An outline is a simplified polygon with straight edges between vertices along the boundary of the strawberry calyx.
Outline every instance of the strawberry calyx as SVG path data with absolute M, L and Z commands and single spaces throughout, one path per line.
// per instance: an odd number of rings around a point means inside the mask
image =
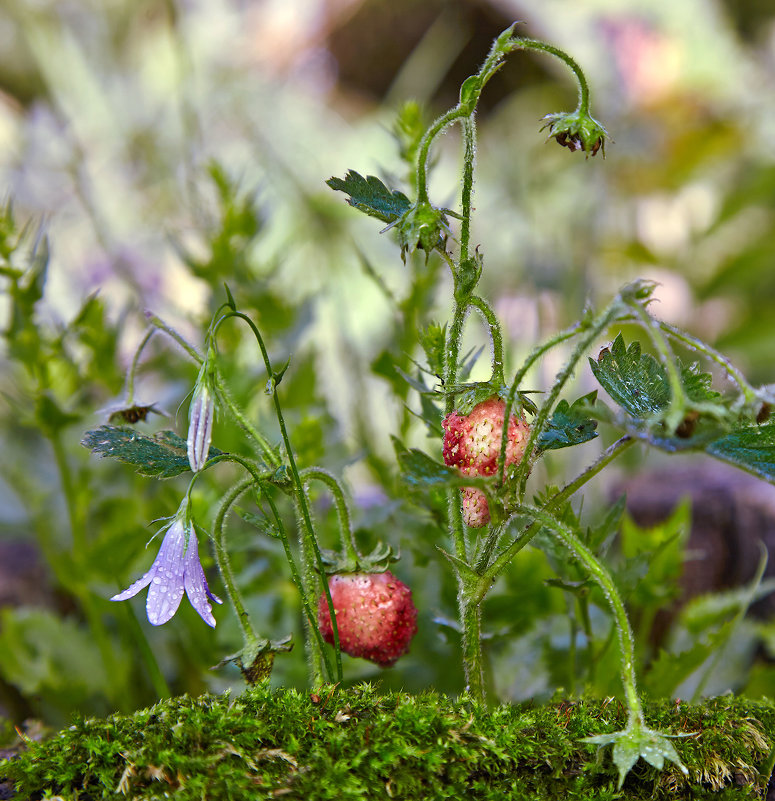
M 376 574 L 385 572 L 391 564 L 398 561 L 400 557 L 400 552 L 395 551 L 391 546 L 379 541 L 370 554 L 362 555 L 356 551 L 348 553 L 340 553 L 336 551 L 321 549 L 321 557 L 326 575 L 330 575 L 350 573 L 357 573 Z

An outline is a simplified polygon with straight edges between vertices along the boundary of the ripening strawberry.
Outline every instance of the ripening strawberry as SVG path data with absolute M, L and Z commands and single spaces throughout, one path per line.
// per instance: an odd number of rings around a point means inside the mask
M 444 429 L 443 454 L 445 464 L 456 467 L 466 476 L 489 476 L 495 474 L 501 446 L 505 407 L 505 402 L 496 395 L 474 407 L 469 415 L 463 416 L 456 412 L 448 414 L 442 424 Z M 485 526 L 491 520 L 486 495 L 475 487 L 462 488 L 463 518 L 468 527 L 477 528 Z M 529 426 L 523 418 L 511 415 L 509 422 L 505 462 L 506 467 L 521 460 L 529 434 Z
M 409 650 L 410 641 L 417 631 L 417 611 L 413 603 L 411 590 L 390 572 L 373 574 L 361 573 L 332 575 L 329 579 L 328 584 L 335 612 L 341 650 L 351 656 L 365 658 L 383 667 L 390 667 Z M 326 596 L 322 593 L 318 606 L 318 620 L 323 639 L 333 645 L 333 629 Z

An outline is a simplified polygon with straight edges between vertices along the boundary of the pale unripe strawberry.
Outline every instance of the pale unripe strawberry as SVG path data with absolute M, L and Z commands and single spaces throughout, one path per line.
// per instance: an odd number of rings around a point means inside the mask
M 336 617 L 341 650 L 351 656 L 365 658 L 383 667 L 390 667 L 409 649 L 410 641 L 417 631 L 417 611 L 413 603 L 411 590 L 390 572 L 372 574 L 366 573 L 337 574 L 330 577 L 328 583 Z M 330 644 L 334 643 L 332 623 L 326 596 L 321 594 L 318 605 L 318 620 L 322 637 Z
M 444 420 L 443 457 L 446 465 L 458 468 L 465 476 L 489 476 L 495 474 L 501 446 L 505 407 L 505 402 L 496 395 L 474 407 L 467 417 L 453 411 Z M 469 527 L 478 528 L 485 526 L 491 520 L 486 496 L 478 488 L 468 487 L 462 490 L 464 520 Z M 506 467 L 521 460 L 529 434 L 529 426 L 524 419 L 512 414 L 509 421 L 505 463 Z

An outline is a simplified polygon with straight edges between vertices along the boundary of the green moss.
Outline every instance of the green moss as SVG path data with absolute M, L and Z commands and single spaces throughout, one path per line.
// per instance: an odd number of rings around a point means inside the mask
M 688 781 L 671 765 L 661 774 L 641 761 L 627 779 L 621 794 L 616 791 L 616 772 L 609 753 L 597 754 L 595 748 L 580 741 L 586 735 L 624 728 L 625 714 L 620 702 L 587 700 L 539 706 L 524 704 L 488 708 L 431 693 L 415 696 L 399 693 L 380 694 L 370 684 L 343 691 L 330 688 L 319 696 L 258 686 L 235 698 L 210 696 L 177 698 L 127 716 L 82 720 L 46 741 L 29 744 L 17 759 L 0 764 L 0 776 L 15 782 L 20 799 L 58 795 L 71 799 L 115 799 L 118 792 L 136 799 L 263 799 L 447 799 L 588 799 L 763 798 L 767 782 L 758 773 L 767 762 L 775 735 L 775 705 L 721 696 L 697 707 L 667 702 L 647 706 L 648 724 L 665 732 L 691 734 L 675 743 L 691 774 Z

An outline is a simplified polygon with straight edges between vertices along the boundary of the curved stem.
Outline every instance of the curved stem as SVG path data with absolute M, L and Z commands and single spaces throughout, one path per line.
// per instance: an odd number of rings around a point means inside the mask
M 156 332 L 153 327 L 147 331 L 136 350 L 131 364 L 126 377 L 125 402 L 127 406 L 132 406 L 134 402 L 134 389 L 135 377 L 139 364 L 139 360 L 147 344 Z
M 482 298 L 472 294 L 468 299 L 469 306 L 475 307 L 484 317 L 488 325 L 492 341 L 492 382 L 501 384 L 505 383 L 504 372 L 503 339 L 500 324 L 494 312 L 486 301 Z
M 659 321 L 649 315 L 648 311 L 639 303 L 633 301 L 630 305 L 645 329 L 666 371 L 671 396 L 669 409 L 663 420 L 672 432 L 680 423 L 684 416 L 687 404 L 687 398 L 673 352 L 663 333 Z
M 512 382 L 505 409 L 504 427 L 502 432 L 501 445 L 501 450 L 499 455 L 497 473 L 499 486 L 503 483 L 508 431 L 508 420 L 511 414 L 518 389 L 527 373 L 536 361 L 551 349 L 573 337 L 580 331 L 580 325 L 576 324 L 534 348 L 525 360 L 523 364 L 517 372 Z
M 302 522 L 301 537 L 302 570 L 306 587 L 312 587 L 316 585 L 317 578 L 315 572 L 316 566 L 321 576 L 325 576 L 325 569 L 316 539 L 305 490 L 300 478 L 277 392 L 277 384 L 263 339 L 257 327 L 247 315 L 238 311 L 230 311 L 221 318 L 213 328 L 213 336 L 224 321 L 232 317 L 242 319 L 250 328 L 258 343 L 271 385 L 271 392 L 280 429 L 296 491 L 296 498 Z M 320 680 L 322 669 L 322 654 L 315 639 L 308 640 L 316 683 Z
M 557 399 L 565 384 L 571 376 L 578 362 L 601 332 L 607 329 L 618 314 L 620 307 L 620 301 L 618 296 L 588 329 L 588 333 L 579 341 L 567 362 L 557 376 L 551 391 L 539 410 L 530 428 L 530 433 L 521 462 L 517 465 L 515 477 L 518 489 L 518 496 L 521 501 L 524 497 L 526 483 L 532 464 L 534 449 Z M 502 453 L 505 449 L 508 435 L 508 422 L 511 409 L 507 402 L 501 446 Z M 498 478 L 502 480 L 502 473 Z
M 358 565 L 359 557 L 356 547 L 351 522 L 351 517 L 342 488 L 335 476 L 320 467 L 310 467 L 300 471 L 300 476 L 306 485 L 306 479 L 315 479 L 325 484 L 333 494 L 337 510 L 341 534 L 341 541 L 347 557 Z
M 447 127 L 460 118 L 467 115 L 465 111 L 456 106 L 437 119 L 424 135 L 419 145 L 416 177 L 418 197 L 418 203 L 425 203 L 429 202 L 427 182 L 427 164 L 429 156 L 430 147 L 434 139 Z
M 621 660 L 621 675 L 630 716 L 630 720 L 646 725 L 640 700 L 637 693 L 634 660 L 634 639 L 623 602 L 609 573 L 589 549 L 575 534 L 571 529 L 544 511 L 528 506 L 522 506 L 519 510 L 531 516 L 543 526 L 549 529 L 583 564 L 600 586 L 612 610 L 619 640 Z
M 251 477 L 242 481 L 233 487 L 224 495 L 214 521 L 212 538 L 214 546 L 216 560 L 229 597 L 238 617 L 246 647 L 255 646 L 260 640 L 251 622 L 236 584 L 225 545 L 224 525 L 226 516 L 230 508 L 237 500 L 245 492 L 253 485 L 255 479 Z
M 145 314 L 150 324 L 155 328 L 166 334 L 181 346 L 186 353 L 199 365 L 203 364 L 204 359 L 193 346 L 192 346 L 174 329 L 166 324 L 161 318 L 146 310 Z
M 280 467 L 281 461 L 267 441 L 260 433 L 247 419 L 239 408 L 232 400 L 219 373 L 216 372 L 215 385 L 218 391 L 220 404 L 232 415 L 239 426 L 254 440 L 267 463 L 275 467 Z M 168 335 L 184 349 L 194 362 L 201 366 L 204 360 L 197 350 L 192 346 L 176 331 L 154 314 L 146 311 L 146 316 L 152 326 Z M 214 327 L 212 333 L 213 339 L 219 323 L 226 318 L 222 318 Z
M 542 511 L 547 512 L 555 509 L 571 497 L 577 491 L 615 459 L 637 442 L 629 435 L 624 435 L 605 450 L 601 456 L 561 490 L 550 497 L 542 507 Z M 538 527 L 534 523 L 529 526 L 507 547 L 496 558 L 490 565 L 483 565 L 481 571 L 484 585 L 488 590 L 497 576 L 523 547 L 527 544 L 538 531 Z
M 218 393 L 219 404 L 229 412 L 237 424 L 256 444 L 262 456 L 267 463 L 276 469 L 282 462 L 280 458 L 264 436 L 246 417 L 237 404 L 231 398 L 221 374 L 216 370 L 215 379 L 215 387 Z
M 583 72 L 577 62 L 568 54 L 558 48 L 543 42 L 537 40 L 522 38 L 514 41 L 514 49 L 535 50 L 548 53 L 562 60 L 573 72 L 579 84 L 579 99 L 577 110 L 583 114 L 588 114 L 589 110 L 589 91 L 587 82 Z
M 660 328 L 672 338 L 680 342 L 693 350 L 701 353 L 717 363 L 738 386 L 743 394 L 746 404 L 754 404 L 757 400 L 757 396 L 754 388 L 737 368 L 724 356 L 705 342 L 667 323 L 660 321 Z
M 326 653 L 325 645 L 321 634 L 317 619 L 314 615 L 300 574 L 294 560 L 286 530 L 273 499 L 263 488 L 259 488 L 270 507 L 292 574 L 292 578 L 298 589 L 307 620 L 309 629 L 316 638 L 326 667 L 327 672 L 331 681 L 341 682 L 343 677 L 341 658 L 341 650 L 339 642 L 338 628 L 333 610 L 333 604 L 326 583 L 325 592 L 331 616 L 336 663 L 336 675 L 332 669 Z

